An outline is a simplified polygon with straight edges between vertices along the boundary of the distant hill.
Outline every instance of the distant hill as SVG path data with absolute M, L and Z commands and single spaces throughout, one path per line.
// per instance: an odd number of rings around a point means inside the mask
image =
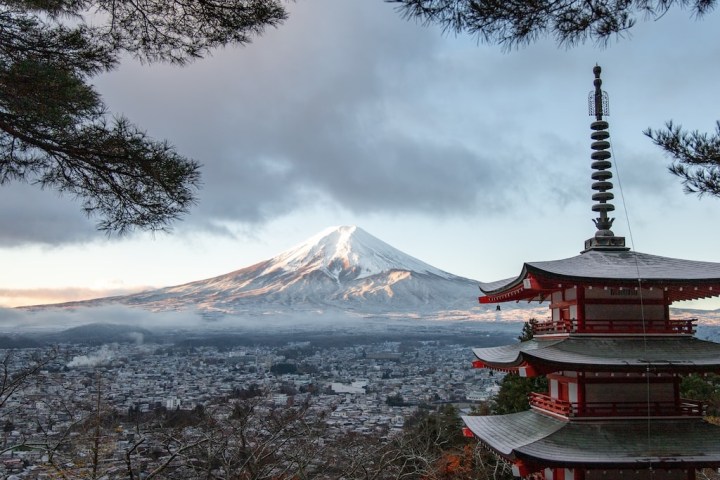
M 36 339 L 23 336 L 12 336 L 2 335 L 0 338 L 0 349 L 10 350 L 14 349 L 31 348 L 35 348 L 40 347 L 44 344 Z
M 129 325 L 113 324 L 93 323 L 67 329 L 57 333 L 49 334 L 44 336 L 45 340 L 50 343 L 66 343 L 96 345 L 108 343 L 142 343 L 154 340 L 155 334 L 148 330 Z

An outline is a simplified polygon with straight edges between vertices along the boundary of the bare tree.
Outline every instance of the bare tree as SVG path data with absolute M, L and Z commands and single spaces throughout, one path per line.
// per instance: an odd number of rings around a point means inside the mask
M 315 478 L 323 467 L 317 461 L 324 446 L 322 440 L 326 427 L 322 419 L 322 413 L 312 409 L 309 403 L 287 407 L 268 407 L 266 397 L 256 397 L 234 403 L 231 411 L 223 415 L 220 411 L 206 413 L 207 417 L 197 430 L 186 430 L 186 443 L 203 439 L 197 446 L 184 452 L 184 471 L 193 470 L 194 478 L 255 480 L 293 478 Z M 189 479 L 189 473 L 183 473 Z

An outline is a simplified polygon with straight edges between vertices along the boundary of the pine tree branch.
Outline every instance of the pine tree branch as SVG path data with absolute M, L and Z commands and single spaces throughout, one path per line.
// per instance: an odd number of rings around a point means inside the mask
M 701 196 L 708 195 L 720 198 L 720 121 L 716 123 L 716 132 L 712 135 L 695 131 L 689 132 L 682 129 L 681 125 L 675 125 L 672 121 L 668 121 L 664 129 L 659 130 L 647 129 L 644 133 L 671 158 L 673 162 L 668 168 L 671 173 L 681 178 L 686 193 Z
M 85 213 L 99 217 L 98 228 L 109 233 L 123 233 L 135 229 L 168 230 L 171 223 L 185 215 L 196 202 L 200 182 L 199 163 L 179 155 L 168 142 L 154 140 L 121 116 L 111 121 L 99 95 L 88 81 L 94 76 L 114 68 L 123 53 L 129 53 L 146 62 L 162 61 L 181 64 L 206 55 L 213 49 L 227 45 L 245 44 L 268 27 L 278 26 L 287 16 L 282 0 L 10 0 L 0 4 L 0 185 L 13 181 L 28 182 L 79 198 Z M 101 22 L 91 27 L 84 16 L 93 11 Z
M 715 8 L 716 0 L 502 0 L 385 0 L 390 3 L 394 3 L 405 18 L 417 20 L 424 24 L 438 24 L 445 32 L 466 33 L 476 37 L 481 42 L 500 45 L 507 50 L 536 41 L 541 38 L 554 38 L 559 46 L 573 46 L 589 40 L 602 45 L 614 36 L 621 37 L 636 24 L 638 16 L 655 20 L 674 7 L 690 9 L 694 17 L 701 18 Z

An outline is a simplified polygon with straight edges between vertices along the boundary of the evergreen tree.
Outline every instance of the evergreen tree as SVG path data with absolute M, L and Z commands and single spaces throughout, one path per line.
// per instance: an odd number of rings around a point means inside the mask
M 655 144 L 659 146 L 674 160 L 668 168 L 671 173 L 681 178 L 686 193 L 695 194 L 699 196 L 708 195 L 720 198 L 720 121 L 716 123 L 716 131 L 714 135 L 710 135 L 696 131 L 690 132 L 683 130 L 681 126 L 669 121 L 664 130 L 656 130 L 648 129 L 644 132 Z
M 716 7 L 717 0 L 571 0 L 567 1 L 547 0 L 528 1 L 520 0 L 386 0 L 397 4 L 404 17 L 418 19 L 424 23 L 441 25 L 444 30 L 474 35 L 484 43 L 497 44 L 507 50 L 536 41 L 541 38 L 553 37 L 561 47 L 573 46 L 589 40 L 603 45 L 612 37 L 621 37 L 636 24 L 637 18 L 657 19 L 673 8 L 688 9 L 694 18 L 702 18 Z M 684 131 L 681 126 L 670 121 L 661 129 L 647 129 L 644 133 L 672 159 L 669 171 L 682 179 L 685 192 L 720 197 L 720 121 L 714 134 Z
M 717 0 L 595 0 L 591 1 L 575 0 L 560 1 L 556 0 L 538 0 L 532 1 L 508 0 L 386 0 L 398 4 L 398 8 L 406 18 L 418 19 L 428 24 L 439 24 L 444 30 L 475 35 L 480 41 L 490 44 L 498 44 L 507 49 L 530 43 L 545 37 L 553 37 L 561 47 L 574 46 L 588 40 L 603 44 L 613 37 L 621 36 L 635 25 L 638 17 L 657 19 L 673 8 L 689 9 L 694 17 L 701 18 L 715 8 Z
M 516 374 L 508 374 L 502 380 L 498 394 L 492 399 L 491 406 L 492 413 L 497 414 L 503 414 L 519 412 L 530 409 L 529 398 L 530 393 L 535 392 L 543 393 L 547 392 L 548 386 L 546 376 L 529 378 L 521 377 Z M 522 332 L 518 339 L 522 342 L 531 340 L 534 336 L 533 327 L 538 321 L 532 317 L 529 321 L 524 323 Z
M 508 374 L 502 380 L 498 394 L 493 398 L 491 409 L 493 414 L 505 414 L 518 412 L 530 409 L 529 396 L 531 392 L 546 393 L 548 389 L 547 379 L 543 376 L 529 378 L 520 376 L 516 374 Z
M 705 377 L 695 374 L 691 374 L 683 378 L 680 387 L 681 397 L 702 402 L 706 405 L 706 413 L 711 416 L 716 416 L 720 415 L 720 376 L 716 374 L 709 374 Z
M 0 185 L 13 181 L 29 182 L 80 198 L 86 214 L 99 217 L 98 228 L 119 233 L 133 229 L 164 230 L 174 220 L 186 213 L 195 202 L 200 180 L 198 163 L 179 154 L 168 142 L 154 140 L 123 117 L 111 118 L 99 95 L 90 84 L 91 78 L 116 67 L 121 56 L 128 53 L 145 62 L 167 62 L 182 64 L 205 55 L 213 48 L 233 44 L 244 44 L 268 26 L 278 25 L 287 16 L 280 0 L 152 0 L 141 2 L 122 0 L 10 0 L 0 2 Z M 92 16 L 92 25 L 85 17 Z
M 523 328 L 521 333 L 517 338 L 522 342 L 530 340 L 534 337 L 534 328 L 538 321 L 534 318 L 530 318 L 528 321 L 524 323 Z

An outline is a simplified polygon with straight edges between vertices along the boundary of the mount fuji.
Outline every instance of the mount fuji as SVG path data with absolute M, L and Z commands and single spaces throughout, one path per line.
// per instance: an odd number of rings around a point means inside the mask
M 477 304 L 478 282 L 445 272 L 400 251 L 356 226 L 341 226 L 326 229 L 299 245 L 263 262 L 212 278 L 120 297 L 112 297 L 48 306 L 63 308 L 119 304 L 155 311 L 194 310 L 206 316 L 314 312 L 340 311 L 361 316 L 390 316 L 399 317 L 496 319 L 495 308 Z

